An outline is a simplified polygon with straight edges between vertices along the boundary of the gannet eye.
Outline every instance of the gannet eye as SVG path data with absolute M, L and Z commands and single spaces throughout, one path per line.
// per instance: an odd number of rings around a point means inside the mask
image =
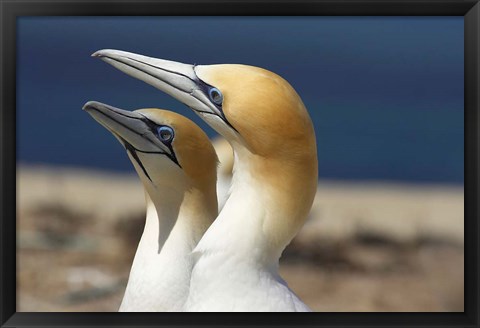
M 163 141 L 168 142 L 172 140 L 174 135 L 174 132 L 172 128 L 167 126 L 161 126 L 157 128 L 157 132 L 159 139 L 161 139 Z
M 221 105 L 223 101 L 223 96 L 221 92 L 216 88 L 212 88 L 209 90 L 209 94 L 211 101 L 217 105 Z

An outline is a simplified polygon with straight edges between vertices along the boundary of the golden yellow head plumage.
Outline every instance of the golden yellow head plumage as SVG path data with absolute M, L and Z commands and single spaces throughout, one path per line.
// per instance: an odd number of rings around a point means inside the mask
M 244 140 L 247 148 L 253 153 L 263 156 L 273 157 L 288 156 L 297 156 L 298 152 L 291 150 L 305 147 L 299 147 L 299 143 L 307 142 L 306 147 L 310 153 L 316 149 L 315 142 L 312 123 L 301 99 L 288 82 L 276 74 L 261 68 L 245 65 L 224 64 L 220 65 L 196 66 L 195 71 L 198 77 L 203 81 L 221 91 L 223 98 L 222 109 L 226 119 Z

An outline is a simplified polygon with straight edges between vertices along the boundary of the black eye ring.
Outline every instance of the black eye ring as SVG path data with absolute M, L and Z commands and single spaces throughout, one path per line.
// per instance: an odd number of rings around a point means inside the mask
M 157 129 L 157 135 L 159 139 L 165 142 L 169 142 L 173 139 L 174 135 L 174 131 L 171 127 L 165 126 L 159 126 Z
M 209 96 L 212 102 L 219 106 L 222 104 L 223 100 L 223 96 L 221 92 L 216 88 L 213 88 L 209 89 Z

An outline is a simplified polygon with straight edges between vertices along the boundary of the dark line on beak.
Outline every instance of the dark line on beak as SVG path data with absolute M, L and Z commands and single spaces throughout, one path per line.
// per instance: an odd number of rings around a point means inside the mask
M 190 91 L 183 90 L 168 82 L 155 75 L 140 69 L 139 68 L 132 65 L 123 61 L 108 56 L 104 56 L 104 57 L 122 64 L 141 72 L 154 78 L 168 85 L 177 90 L 181 91 L 185 93 L 190 93 Z M 174 74 L 186 77 L 191 80 L 191 81 L 197 83 L 188 77 L 182 74 L 175 72 L 168 71 L 152 65 L 136 60 L 132 59 L 128 57 L 123 57 L 130 60 L 149 66 Z
M 147 66 L 161 70 L 165 72 L 173 74 L 182 76 L 186 78 L 195 83 L 197 83 L 198 82 L 194 80 L 188 76 L 184 74 L 179 72 L 173 71 L 160 67 L 144 62 L 128 57 L 125 56 L 125 58 L 127 58 L 135 62 L 143 64 Z M 195 73 L 194 69 L 192 67 L 193 72 Z

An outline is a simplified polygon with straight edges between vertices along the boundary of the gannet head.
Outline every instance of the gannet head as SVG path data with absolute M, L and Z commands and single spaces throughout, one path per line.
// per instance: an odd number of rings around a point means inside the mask
M 91 101 L 85 104 L 83 108 L 96 120 L 114 135 L 125 148 L 152 201 L 159 197 L 178 203 L 184 199 L 186 193 L 195 191 L 202 196 L 203 205 L 216 214 L 217 208 L 215 188 L 216 182 L 216 168 L 218 160 L 214 149 L 206 134 L 198 126 L 188 119 L 173 112 L 153 108 L 136 110 L 132 112 L 97 102 Z
M 302 100 L 290 84 L 278 75 L 261 68 L 235 64 L 205 65 L 191 65 L 115 50 L 99 50 L 91 56 L 98 57 L 122 71 L 147 83 L 183 102 L 230 142 L 236 154 L 234 170 L 236 176 L 239 171 L 247 172 L 254 177 L 251 181 L 258 181 L 261 188 L 269 189 L 270 198 L 265 201 L 279 210 L 269 214 L 263 229 L 272 231 L 271 235 L 282 245 L 288 243 L 302 225 L 311 206 L 316 190 L 318 174 L 317 167 L 316 141 L 312 122 Z M 287 218 L 282 222 L 272 222 L 279 217 Z M 239 180 L 234 178 L 234 183 Z

